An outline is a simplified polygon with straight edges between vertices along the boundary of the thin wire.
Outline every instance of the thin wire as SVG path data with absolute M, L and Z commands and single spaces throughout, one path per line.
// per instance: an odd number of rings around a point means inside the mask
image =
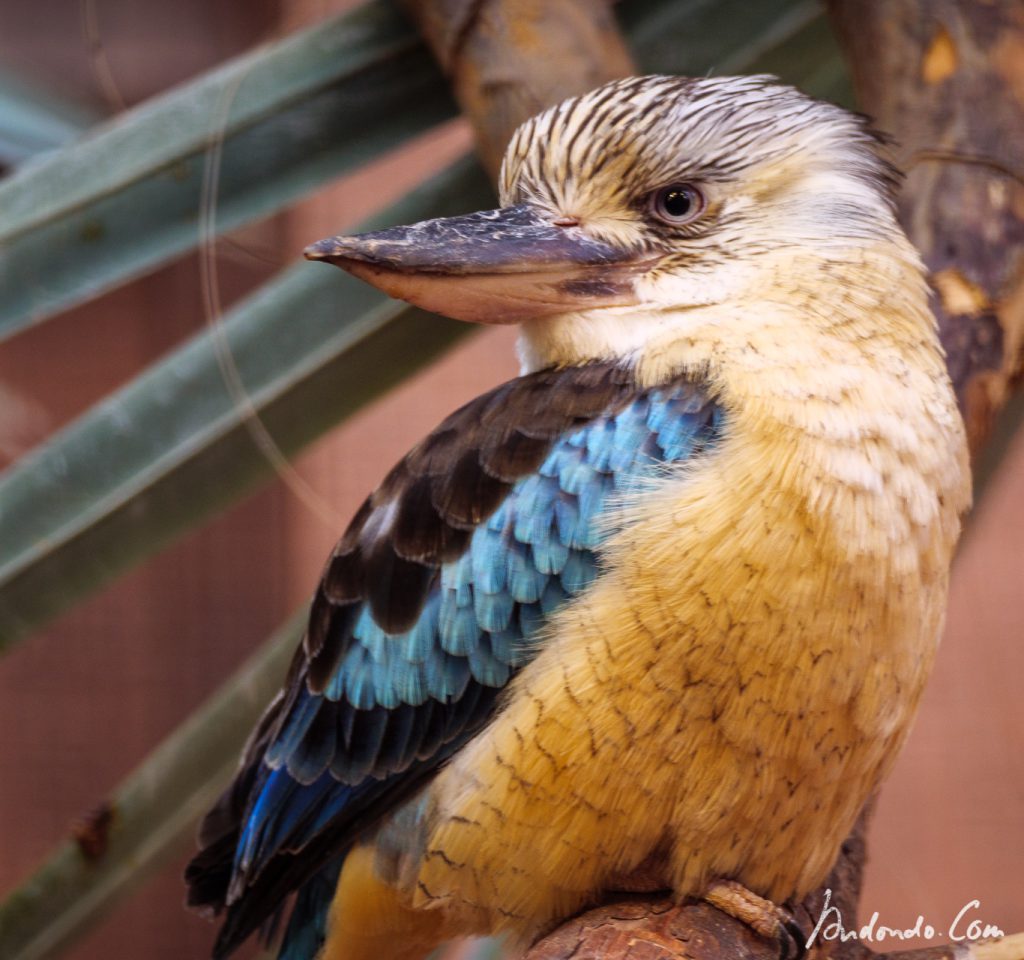
M 218 238 L 218 242 L 222 251 L 222 256 L 229 256 L 237 262 L 243 262 L 254 261 L 278 269 L 284 266 L 287 260 L 276 253 L 272 254 L 267 251 L 267 245 L 258 245 L 250 243 L 244 244 L 229 236 L 225 235 Z
M 79 4 L 81 29 L 92 68 L 104 97 L 116 113 L 127 110 L 127 104 L 117 85 L 100 32 L 99 23 L 95 0 L 80 0 Z
M 216 207 L 225 130 L 230 109 L 244 77 L 240 76 L 223 93 L 205 156 L 200 203 L 199 232 L 199 255 L 200 277 L 206 323 L 211 332 L 215 353 L 222 377 L 242 422 L 257 448 L 268 461 L 285 485 L 310 512 L 335 532 L 343 527 L 346 520 L 295 469 L 269 432 L 245 387 L 223 328 L 216 249 Z
M 983 155 L 966 154 L 958 152 L 933 149 L 923 149 L 913 153 L 907 165 L 909 170 L 921 162 L 929 161 L 955 163 L 966 165 L 980 166 L 1001 174 L 1024 186 L 1024 174 L 996 159 Z

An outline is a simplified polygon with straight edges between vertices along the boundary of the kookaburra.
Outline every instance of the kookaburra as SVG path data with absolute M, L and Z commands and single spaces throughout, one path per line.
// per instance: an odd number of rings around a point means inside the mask
M 684 899 L 732 885 L 780 904 L 822 883 L 861 807 L 890 767 L 907 733 L 940 638 L 951 557 L 970 494 L 964 433 L 929 310 L 921 262 L 894 219 L 895 172 L 863 119 L 765 77 L 682 78 L 655 76 L 618 80 L 529 119 L 511 139 L 500 178 L 500 209 L 319 242 L 306 255 L 335 263 L 396 297 L 471 323 L 519 323 L 522 374 L 456 411 L 399 463 L 365 502 L 328 560 L 286 685 L 251 738 L 235 781 L 205 822 L 189 876 L 191 902 L 227 912 L 215 955 L 222 958 L 296 896 L 281 948 L 284 960 L 418 960 L 443 941 L 470 935 L 502 934 L 514 950 L 655 863 L 658 883 Z

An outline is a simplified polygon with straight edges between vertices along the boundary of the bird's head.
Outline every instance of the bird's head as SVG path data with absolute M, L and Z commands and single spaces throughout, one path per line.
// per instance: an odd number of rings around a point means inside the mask
M 509 143 L 500 176 L 500 209 L 321 241 L 306 250 L 307 257 L 333 262 L 393 296 L 454 318 L 480 323 L 523 323 L 528 366 L 630 355 L 667 331 L 683 329 L 696 318 L 778 295 L 791 283 L 796 264 L 827 271 L 864 251 L 890 245 L 912 273 L 920 268 L 894 220 L 892 195 L 897 177 L 864 119 L 763 76 L 696 79 L 650 75 L 619 80 L 555 106 L 522 124 Z

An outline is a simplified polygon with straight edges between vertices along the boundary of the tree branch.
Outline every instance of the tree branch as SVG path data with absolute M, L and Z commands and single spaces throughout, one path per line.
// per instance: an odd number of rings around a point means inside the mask
M 583 93 L 609 80 L 635 72 L 632 60 L 618 31 L 608 3 L 598 0 L 546 0 L 542 3 L 531 0 L 406 0 L 405 6 L 433 50 L 464 113 L 472 123 L 480 155 L 492 178 L 496 179 L 505 147 L 517 126 L 531 116 L 571 95 Z
M 859 103 L 880 128 L 898 137 L 898 157 L 908 176 L 900 201 L 900 220 L 928 266 L 936 294 L 933 305 L 975 455 L 987 440 L 993 420 L 1020 377 L 1024 342 L 1024 80 L 1024 18 L 1019 3 L 1008 0 L 979 3 L 964 0 L 828 0 L 829 13 L 850 66 Z

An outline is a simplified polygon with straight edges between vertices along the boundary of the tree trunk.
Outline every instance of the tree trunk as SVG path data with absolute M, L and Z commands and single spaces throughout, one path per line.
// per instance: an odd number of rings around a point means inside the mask
M 1020 374 L 1024 333 L 1024 153 L 1024 5 L 1017 0 L 829 0 L 829 12 L 850 67 L 860 106 L 875 119 L 876 125 L 897 138 L 897 157 L 908 176 L 900 198 L 900 220 L 928 266 L 935 294 L 933 306 L 975 455 L 986 441 L 994 416 L 1004 405 Z

